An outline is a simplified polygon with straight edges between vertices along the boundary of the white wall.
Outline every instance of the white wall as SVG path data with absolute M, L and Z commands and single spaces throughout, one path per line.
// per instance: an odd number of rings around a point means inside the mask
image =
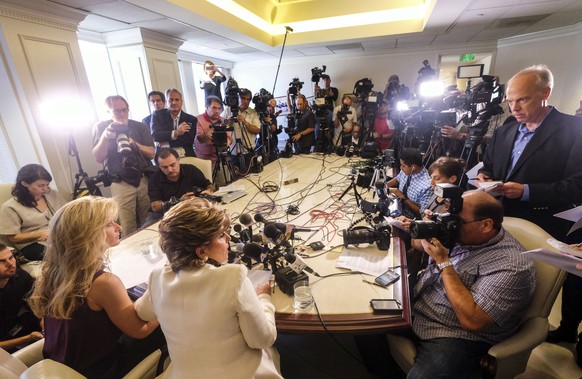
M 547 64 L 554 74 L 555 86 L 548 103 L 557 107 L 561 112 L 573 114 L 579 105 L 579 101 L 582 97 L 582 75 L 580 75 L 582 58 L 582 23 L 572 27 L 556 29 L 551 31 L 500 40 L 494 70 L 495 74 L 500 76 L 501 82 L 506 82 L 514 74 L 521 69 L 534 64 Z

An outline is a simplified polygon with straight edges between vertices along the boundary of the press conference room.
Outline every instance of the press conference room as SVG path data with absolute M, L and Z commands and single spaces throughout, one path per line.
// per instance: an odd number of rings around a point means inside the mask
M 218 161 L 182 156 L 181 163 L 192 162 L 210 182 L 217 183 L 215 197 L 230 218 L 229 261 L 246 266 L 254 288 L 273 276 L 270 298 L 276 328 L 275 367 L 284 378 L 364 378 L 405 377 L 413 365 L 416 349 L 411 340 L 402 341 L 412 330 L 415 296 L 410 281 L 409 230 L 402 230 L 394 219 L 408 202 L 407 187 L 397 192 L 383 186 L 403 170 L 401 156 L 409 147 L 420 151 L 426 169 L 442 155 L 462 156 L 468 170 L 483 159 L 488 138 L 511 115 L 504 99 L 507 82 L 523 68 L 543 63 L 553 72 L 553 88 L 547 104 L 570 116 L 582 105 L 582 79 L 577 70 L 582 59 L 582 4 L 578 1 L 417 0 L 402 2 L 369 1 L 364 4 L 338 0 L 274 1 L 0 0 L 0 87 L 6 95 L 0 106 L 0 203 L 11 199 L 19 171 L 30 163 L 44 167 L 50 176 L 50 187 L 66 202 L 89 193 L 114 198 L 105 174 L 108 162 L 96 159 L 94 125 L 113 116 L 104 99 L 119 94 L 127 104 L 128 119 L 140 122 L 157 112 L 150 93 L 174 88 L 180 94 L 181 112 L 199 118 L 210 113 L 205 84 L 214 83 L 207 68 L 215 70 L 222 117 L 238 125 L 223 123 L 230 137 L 224 150 L 217 148 Z M 547 332 L 560 326 L 563 271 L 536 264 L 538 286 L 514 336 L 490 348 L 480 363 L 482 377 L 553 378 L 582 377 L 582 369 L 577 365 L 576 342 L 545 343 Z M 152 271 L 166 268 L 169 263 L 160 244 L 159 224 L 155 221 L 122 236 L 120 243 L 107 250 L 107 269 L 119 279 L 133 301 L 144 295 Z M 548 248 L 546 231 L 508 216 L 502 225 L 527 249 Z M 147 357 L 124 377 L 155 377 L 163 374 L 173 354 L 162 351 Z M 261 118 L 274 116 L 274 131 L 252 133 L 252 142 L 236 128 L 249 129 L 236 115 L 247 107 L 255 109 Z M 25 364 L 8 372 L 17 377 L 44 358 L 38 341 L 12 354 Z M 384 122 L 391 137 L 390 149 L 380 148 L 382 133 L 373 127 L 384 103 L 389 110 Z M 306 278 L 312 302 L 303 310 L 293 295 L 293 285 Z M 442 109 L 456 113 L 452 142 L 440 135 Z M 298 106 L 302 97 L 313 114 L 313 132 L 300 126 L 305 111 Z M 240 144 L 253 144 L 249 161 L 230 147 L 231 137 Z M 23 260 L 18 263 L 35 277 L 40 274 L 42 264 Z M 301 139 L 310 132 L 315 136 L 310 154 L 301 150 Z M 462 124 L 483 127 L 483 139 L 467 146 L 477 128 L 462 129 Z M 501 112 L 487 116 L 486 123 L 479 124 L 481 104 Z M 362 127 L 360 137 L 344 124 L 347 118 Z M 438 87 L 436 96 L 425 93 L 427 78 Z M 239 103 L 244 88 L 252 93 L 248 104 Z M 390 377 L 383 368 L 384 355 L 391 357 Z M 0 230 L 3 244 L 14 247 L 6 232 Z M 486 101 L 470 97 L 485 91 Z M 446 98 L 453 99 L 444 106 L 433 105 Z M 398 95 L 391 93 L 395 75 Z M 163 107 L 172 110 L 169 95 Z M 341 131 L 339 142 L 332 130 Z M 156 149 L 163 147 L 153 136 Z M 4 369 L 11 359 L 2 359 Z

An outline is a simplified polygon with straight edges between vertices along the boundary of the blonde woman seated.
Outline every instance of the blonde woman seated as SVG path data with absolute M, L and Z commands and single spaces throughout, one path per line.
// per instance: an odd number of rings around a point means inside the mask
M 259 285 L 255 290 L 247 276 L 247 268 L 241 265 L 220 265 L 227 260 L 230 220 L 226 211 L 204 199 L 192 198 L 176 205 L 167 212 L 159 225 L 160 245 L 169 260 L 169 266 L 151 272 L 146 293 L 135 304 L 139 317 L 145 320 L 158 319 L 168 342 L 169 353 L 172 363 L 164 375 L 171 378 L 238 378 L 242 379 L 281 378 L 274 362 L 274 356 L 278 364 L 278 355 L 273 346 L 277 335 L 274 317 L 274 306 L 271 302 L 269 284 Z
M 43 350 L 43 356 L 64 364 L 91 378 L 120 378 L 147 355 L 160 346 L 159 341 L 149 341 L 152 345 L 135 354 L 124 347 L 131 341 L 120 337 L 125 333 L 129 337 L 141 339 L 150 335 L 160 324 L 156 321 L 145 322 L 138 317 L 131 301 L 120 279 L 113 274 L 105 271 L 104 254 L 108 248 L 119 244 L 121 228 L 115 221 L 119 215 L 116 203 L 111 199 L 96 197 L 84 197 L 65 204 L 54 216 L 49 225 L 49 235 L 41 275 L 36 281 L 29 302 L 36 316 L 44 318 L 45 343 Z

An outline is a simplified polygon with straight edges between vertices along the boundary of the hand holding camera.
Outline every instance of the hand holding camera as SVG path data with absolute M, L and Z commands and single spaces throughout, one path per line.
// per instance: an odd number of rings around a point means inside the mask
M 176 131 L 176 135 L 179 136 L 180 136 L 187 133 L 191 130 L 191 124 L 186 122 L 182 122 Z

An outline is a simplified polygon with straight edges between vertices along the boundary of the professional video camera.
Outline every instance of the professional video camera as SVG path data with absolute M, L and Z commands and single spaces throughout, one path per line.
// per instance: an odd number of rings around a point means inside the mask
M 126 125 L 124 125 L 113 123 L 111 126 L 113 130 L 116 134 L 117 152 L 121 154 L 130 154 L 132 151 L 129 141 L 128 133 L 128 129 Z
M 432 221 L 412 221 L 410 225 L 410 234 L 412 238 L 419 239 L 428 239 L 435 237 L 446 247 L 452 247 L 455 243 L 457 239 L 460 224 L 458 214 L 462 210 L 463 198 L 462 200 L 463 188 L 450 184 L 437 184 L 434 193 L 438 196 L 449 201 L 449 205 L 448 212 L 444 213 L 435 213 L 430 217 Z
M 291 82 L 289 84 L 289 95 L 293 96 L 297 96 L 298 92 L 302 89 L 304 82 L 300 81 L 299 78 L 293 78 Z
M 374 86 L 374 85 L 371 79 L 367 78 L 362 78 L 355 83 L 353 93 L 356 94 L 359 99 L 364 100 L 372 90 Z
M 233 132 L 233 125 L 227 120 L 222 121 L 218 121 L 208 126 L 213 130 L 212 137 L 212 141 L 215 146 L 219 151 L 223 150 L 227 145 L 227 132 Z
M 262 87 L 259 92 L 254 95 L 252 99 L 253 104 L 255 104 L 255 111 L 260 114 L 258 115 L 269 116 L 268 107 L 269 100 L 274 99 L 271 93 Z
M 361 103 L 362 114 L 361 118 L 368 121 L 369 125 L 373 125 L 377 110 L 382 102 L 383 100 L 383 96 L 382 92 L 377 92 L 372 90 L 374 85 L 371 79 L 367 78 L 364 78 L 357 81 L 354 86 L 353 92 Z
M 320 69 L 317 67 L 312 68 L 311 71 L 312 76 L 311 77 L 311 81 L 315 83 L 319 82 L 323 74 L 326 70 L 326 65 L 322 65 L 322 68 Z
M 351 115 L 352 113 L 352 111 L 350 109 L 351 107 L 343 103 L 341 109 L 337 111 L 336 115 L 342 125 L 347 121 L 347 115 Z
M 383 223 L 372 227 L 365 226 L 355 227 L 350 230 L 343 230 L 343 241 L 345 248 L 349 245 L 356 245 L 364 243 L 370 244 L 375 242 L 379 250 L 387 250 L 390 246 L 391 227 L 388 225 Z
M 231 118 L 236 118 L 239 113 L 239 99 L 240 89 L 236 80 L 232 77 L 230 77 L 227 82 L 225 93 L 225 97 L 224 104 L 230 108 L 231 114 Z

